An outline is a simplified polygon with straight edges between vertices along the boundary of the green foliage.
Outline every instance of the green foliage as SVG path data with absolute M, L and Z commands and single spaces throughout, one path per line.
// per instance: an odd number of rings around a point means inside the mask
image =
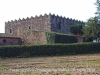
M 95 13 L 97 18 L 98 24 L 99 25 L 97 25 L 100 30 L 100 19 L 99 21 L 100 17 L 100 0 L 96 0 L 95 4 L 97 9 Z
M 1 62 L 0 67 L 4 67 L 8 65 L 6 63 L 2 63 Z
M 94 39 L 97 38 L 98 33 L 99 31 L 97 25 L 97 18 L 95 16 L 94 18 L 90 18 L 86 24 L 83 28 L 83 35 L 88 38 Z
M 95 53 L 100 53 L 100 43 L 75 43 L 73 44 L 63 44 L 49 45 L 37 45 L 23 46 L 25 45 L 21 46 L 6 46 L 0 47 L 0 57 L 27 57 L 42 56 L 52 56 L 63 55 L 67 55 L 80 54 Z
M 77 41 L 76 40 L 76 36 L 69 35 L 63 34 L 54 33 L 50 32 L 46 32 L 45 34 L 46 36 L 47 44 L 51 44 L 60 43 L 76 43 Z
M 71 75 L 71 73 L 70 72 L 66 72 L 66 74 L 64 75 Z
M 67 43 L 65 44 L 70 43 L 76 43 L 76 41 L 77 43 L 76 36 L 63 35 L 56 34 L 55 44 L 56 43 Z
M 70 32 L 76 35 L 79 34 L 83 35 L 81 34 L 83 34 L 82 29 L 83 26 L 81 25 L 73 25 L 75 26 L 70 26 Z
M 55 36 L 56 34 L 55 33 L 45 32 L 46 40 L 47 40 L 47 44 L 51 44 L 55 43 Z

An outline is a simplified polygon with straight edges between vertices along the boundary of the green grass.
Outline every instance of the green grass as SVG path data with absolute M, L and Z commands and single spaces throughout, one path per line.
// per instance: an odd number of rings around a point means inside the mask
M 4 63 L 2 63 L 1 62 L 0 67 L 4 67 L 8 65 Z

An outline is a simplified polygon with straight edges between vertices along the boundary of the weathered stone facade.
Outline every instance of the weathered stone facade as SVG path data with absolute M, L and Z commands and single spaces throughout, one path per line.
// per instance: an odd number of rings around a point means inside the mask
M 21 45 L 22 43 L 21 38 L 14 36 L 9 35 L 4 33 L 0 33 L 0 46 L 9 45 Z
M 45 33 L 40 31 L 27 30 L 27 28 L 20 28 L 22 27 L 18 28 L 18 35 L 17 33 L 18 37 L 20 37 L 22 39 L 22 43 L 25 44 L 46 44 L 46 40 Z
M 70 33 L 69 27 L 72 25 L 76 25 L 79 24 L 83 25 L 86 24 L 82 21 L 80 21 L 73 19 L 62 17 L 57 16 L 49 14 L 50 15 L 45 14 L 44 16 L 40 15 L 39 17 L 37 16 L 29 18 L 27 17 L 25 20 L 24 17 L 21 21 L 21 19 L 9 22 L 9 21 L 5 23 L 6 27 L 5 25 L 5 33 L 15 35 L 17 35 L 17 29 L 20 27 L 25 28 L 36 31 L 41 31 L 46 32 L 44 31 L 51 32 L 51 31 L 55 32 Z
M 29 30 L 40 31 L 51 31 L 50 22 L 50 16 L 45 14 L 44 16 L 37 17 L 37 15 L 34 19 L 34 17 L 28 18 L 28 16 L 25 20 L 23 17 L 22 21 L 20 18 L 17 22 L 17 20 L 5 23 L 5 33 L 7 34 L 16 35 L 17 37 L 17 31 L 19 27 L 24 28 L 28 29 L 27 30 L 31 29 Z
M 21 45 L 21 39 L 20 38 L 8 37 L 0 37 L 0 46 L 7 45 Z
M 70 31 L 70 26 L 75 25 L 79 25 L 77 24 L 84 25 L 86 24 L 82 21 L 80 21 L 70 18 L 60 17 L 62 16 L 58 17 L 60 16 L 50 15 L 50 19 L 51 31 L 63 33 L 68 33 L 69 35 Z
M 45 14 L 43 17 L 42 15 L 29 18 L 27 17 L 25 20 L 24 17 L 21 21 L 21 19 L 9 22 L 9 21 L 5 23 L 5 34 L 14 35 L 12 36 L 20 37 L 22 40 L 24 45 L 25 44 L 46 44 L 46 41 L 44 32 L 55 32 L 66 33 L 70 33 L 69 27 L 72 25 L 76 25 L 79 24 L 84 25 L 86 24 L 82 21 L 80 21 L 73 19 L 71 19 L 59 16 L 48 14 L 50 15 Z

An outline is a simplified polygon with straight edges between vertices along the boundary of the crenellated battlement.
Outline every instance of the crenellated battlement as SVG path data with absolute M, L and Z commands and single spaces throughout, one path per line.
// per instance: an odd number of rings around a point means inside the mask
M 57 19 L 62 20 L 63 19 L 76 21 L 80 22 L 84 22 L 83 21 L 77 20 L 67 17 L 68 18 L 60 16 L 53 14 L 50 13 L 48 14 L 41 15 L 41 13 L 38 17 L 37 14 L 34 18 L 33 16 L 21 19 L 19 18 L 18 20 L 14 19 L 16 20 L 12 20 L 4 23 L 7 23 L 5 24 L 10 23 L 14 23 L 24 21 L 28 21 L 32 19 L 32 20 L 35 19 L 44 17 L 48 17 L 49 16 L 53 19 Z
M 12 20 L 7 22 L 5 22 L 6 27 L 5 25 L 5 32 L 8 34 L 17 35 L 18 33 L 17 32 L 20 27 L 33 30 L 36 31 L 51 32 L 51 31 L 55 32 L 70 33 L 69 27 L 72 25 L 77 25 L 78 24 L 85 25 L 85 23 L 83 21 L 77 20 L 67 17 L 68 18 L 60 16 L 53 14 L 49 13 L 51 14 L 47 14 L 41 15 L 41 13 L 38 17 L 37 14 L 34 18 L 33 16 L 21 19 L 19 18 L 18 20 L 14 19 L 16 20 Z M 12 29 L 12 33 L 10 33 L 11 31 Z
M 21 19 L 19 18 L 18 20 L 14 19 L 16 20 L 12 20 L 4 23 L 9 23 L 17 21 L 16 22 L 24 21 L 22 20 L 27 21 L 29 21 L 27 20 L 33 19 L 45 17 L 50 16 L 46 14 L 42 15 L 40 14 L 38 17 L 36 14 L 34 18 L 33 16 Z

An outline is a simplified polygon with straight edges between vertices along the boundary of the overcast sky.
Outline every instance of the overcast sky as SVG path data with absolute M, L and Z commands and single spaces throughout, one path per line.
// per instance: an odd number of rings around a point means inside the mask
M 0 33 L 4 33 L 5 31 L 5 22 L 17 19 L 17 21 L 20 17 L 21 19 L 24 18 L 33 16 L 34 17 L 35 15 L 39 16 L 40 14 L 44 15 L 45 13 L 49 14 L 49 13 L 61 16 L 63 16 L 79 20 L 85 21 L 89 18 L 95 16 L 95 14 L 94 14 L 96 10 L 96 8 L 94 4 L 95 2 L 95 0 L 0 0 Z

